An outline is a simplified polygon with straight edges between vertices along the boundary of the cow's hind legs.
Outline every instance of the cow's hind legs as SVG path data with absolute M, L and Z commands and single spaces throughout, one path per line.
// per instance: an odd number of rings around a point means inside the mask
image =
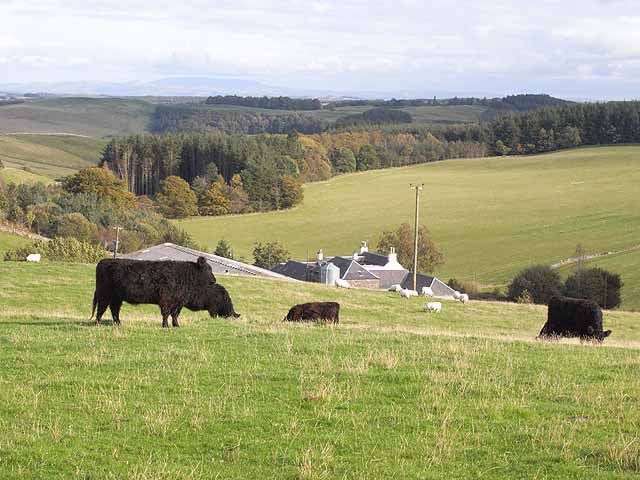
M 175 327 L 179 327 L 179 323 L 178 319 L 181 312 L 181 308 L 179 307 L 178 307 L 171 313 L 172 319 L 172 326 Z
M 122 301 L 113 301 L 110 305 L 110 309 L 114 323 L 117 325 L 120 325 L 120 320 L 119 315 L 122 304 Z
M 98 301 L 97 311 L 96 320 L 96 326 L 100 325 L 101 319 L 109 305 L 107 302 L 102 302 Z

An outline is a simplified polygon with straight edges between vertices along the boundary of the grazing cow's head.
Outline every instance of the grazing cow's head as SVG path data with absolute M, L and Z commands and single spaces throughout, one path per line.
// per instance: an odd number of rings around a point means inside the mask
M 208 306 L 208 310 L 212 318 L 213 317 L 220 316 L 225 318 L 232 317 L 237 318 L 241 315 L 235 312 L 232 301 L 226 289 L 222 286 L 218 284 L 212 284 L 209 291 Z

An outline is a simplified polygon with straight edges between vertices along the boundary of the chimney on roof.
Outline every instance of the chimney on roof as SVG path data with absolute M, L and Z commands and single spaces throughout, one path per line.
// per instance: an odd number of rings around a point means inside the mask
M 317 261 L 320 262 L 324 260 L 324 256 L 323 251 L 321 248 L 317 253 Z
M 361 241 L 360 251 L 359 252 L 361 256 L 364 253 L 368 252 L 368 246 L 366 241 Z
M 388 256 L 388 261 L 384 268 L 391 269 L 403 269 L 403 268 L 398 262 L 397 258 L 397 254 L 394 247 L 391 247 Z

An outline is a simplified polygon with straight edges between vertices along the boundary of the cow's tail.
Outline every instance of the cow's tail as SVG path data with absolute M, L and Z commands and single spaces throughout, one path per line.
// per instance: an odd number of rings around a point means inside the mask
M 97 291 L 95 291 L 94 294 L 92 305 L 92 312 L 91 316 L 89 320 L 92 320 L 94 316 L 97 304 Z

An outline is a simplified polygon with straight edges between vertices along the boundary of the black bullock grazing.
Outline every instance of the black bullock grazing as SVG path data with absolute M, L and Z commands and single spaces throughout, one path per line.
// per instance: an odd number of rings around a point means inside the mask
M 340 307 L 339 303 L 333 302 L 313 302 L 311 303 L 299 304 L 292 307 L 283 321 L 299 322 L 312 321 L 323 321 L 337 324 L 339 321 L 339 311 Z
M 106 259 L 99 262 L 96 269 L 96 289 L 94 295 L 92 317 L 97 307 L 96 323 L 99 324 L 106 309 L 110 308 L 114 322 L 120 324 L 119 312 L 123 301 L 132 304 L 159 304 L 163 321 L 162 327 L 168 327 L 167 316 L 172 315 L 172 323 L 175 328 L 179 326 L 178 320 L 181 310 L 185 307 L 193 311 L 207 310 L 211 316 L 238 317 L 228 293 L 224 287 L 217 284 L 211 268 L 204 257 L 200 257 L 197 262 L 161 261 L 146 261 L 122 259 Z
M 540 333 L 541 338 L 556 336 L 567 337 L 579 337 L 584 340 L 596 340 L 601 342 L 611 334 L 611 330 L 603 331 L 602 312 L 597 303 L 590 300 L 579 299 L 563 297 L 553 297 L 550 302 L 548 308 L 548 318 Z

